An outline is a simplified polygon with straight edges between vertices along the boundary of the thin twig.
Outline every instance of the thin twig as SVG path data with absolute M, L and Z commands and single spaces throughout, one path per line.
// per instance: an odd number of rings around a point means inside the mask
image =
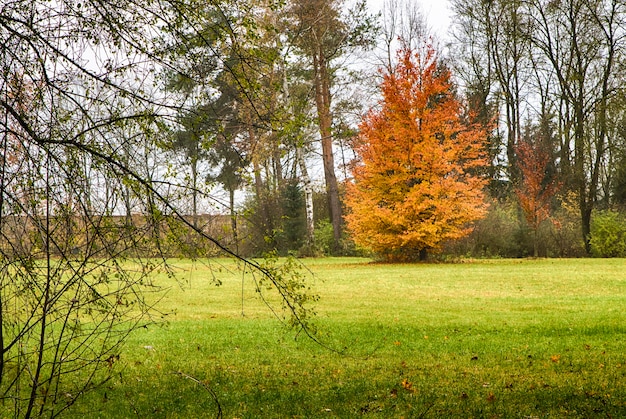
M 220 402 L 215 391 L 211 388 L 204 382 L 192 376 L 181 371 L 173 372 L 173 374 L 181 376 L 194 382 L 200 385 L 210 394 L 217 406 L 217 412 L 216 419 L 223 419 L 223 414 Z

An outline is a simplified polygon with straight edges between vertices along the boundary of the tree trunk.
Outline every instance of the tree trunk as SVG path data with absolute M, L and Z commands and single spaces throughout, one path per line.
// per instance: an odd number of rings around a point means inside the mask
M 582 236 L 586 253 L 590 255 L 590 231 L 591 213 L 593 204 L 588 199 L 588 184 L 586 176 L 584 163 L 585 157 L 585 118 L 582 99 L 579 99 L 578 103 L 575 103 L 575 121 L 574 168 L 575 172 L 574 176 L 577 185 L 579 197 L 579 208 L 581 216 L 581 220 Z M 582 83 L 579 88 L 578 98 L 583 98 Z
M 191 161 L 192 183 L 192 220 L 193 226 L 196 230 L 198 227 L 198 215 L 197 204 L 198 198 L 197 177 L 198 173 L 197 169 L 198 161 L 197 156 L 192 156 Z
M 235 209 L 235 188 L 230 188 L 229 193 L 230 203 L 229 201 L 230 208 L 230 212 L 231 226 L 233 237 L 233 242 L 236 253 L 239 253 L 238 244 L 238 234 L 237 221 L 237 217 Z
M 591 254 L 591 246 L 590 242 L 591 236 L 591 223 L 592 205 L 585 205 L 581 202 L 581 216 L 582 232 L 584 243 L 585 250 L 587 254 Z
M 335 252 L 339 250 L 342 231 L 342 210 L 340 201 L 338 184 L 335 173 L 334 157 L 332 145 L 333 141 L 332 132 L 332 117 L 330 109 L 331 94 L 330 89 L 330 83 L 326 59 L 324 53 L 320 47 L 314 55 L 315 87 L 316 108 L 317 108 L 319 128 L 322 146 L 322 153 L 326 187 L 331 223 L 333 227 L 334 247 Z
M 306 246 L 311 248 L 315 245 L 314 228 L 314 219 L 313 196 L 313 192 L 311 182 L 303 155 L 302 150 L 300 146 L 296 146 L 296 158 L 300 167 L 301 174 L 305 198 L 306 223 L 307 229 Z
M 314 230 L 314 220 L 313 193 L 312 184 L 306 165 L 303 152 L 303 144 L 298 141 L 295 145 L 296 160 L 294 164 L 294 174 L 295 176 L 297 166 L 299 166 L 302 180 L 305 200 L 306 224 L 306 232 L 305 244 L 308 249 L 312 249 L 315 243 Z M 287 72 L 283 69 L 283 88 L 286 98 L 290 98 L 290 93 L 289 84 L 287 76 Z M 290 108 L 293 117 L 294 110 Z
M 274 228 L 272 215 L 271 213 L 269 199 L 269 187 L 266 182 L 263 181 L 262 172 L 263 168 L 259 153 L 254 153 L 252 160 L 254 179 L 254 184 L 258 207 L 261 217 L 261 230 L 266 235 L 272 234 Z M 256 144 L 257 139 L 256 134 L 251 127 L 249 131 L 250 144 Z

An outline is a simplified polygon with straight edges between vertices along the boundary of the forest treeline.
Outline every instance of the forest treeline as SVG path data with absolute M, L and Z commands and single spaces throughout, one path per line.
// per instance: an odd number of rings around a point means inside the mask
M 371 248 L 356 246 L 343 218 L 353 210 L 345 205 L 345 189 L 352 181 L 356 144 L 362 119 L 380 93 L 381 75 L 394 73 L 398 62 L 397 49 L 406 48 L 419 54 L 429 42 L 428 22 L 414 5 L 389 1 L 381 16 L 373 16 L 360 4 L 349 10 L 342 2 L 319 1 L 267 5 L 251 4 L 248 38 L 221 39 L 214 33 L 214 47 L 222 50 L 228 64 L 219 72 L 210 64 L 215 55 L 205 50 L 192 55 L 176 50 L 177 59 L 192 70 L 192 75 L 173 72 L 165 76 L 168 88 L 194 99 L 193 106 L 179 115 L 165 144 L 181 157 L 194 191 L 216 183 L 229 192 L 232 214 L 230 245 L 251 256 L 271 249 L 303 255 L 368 253 Z M 449 43 L 435 42 L 435 48 L 448 51 L 440 60 L 440 68 L 450 70 L 456 96 L 465 109 L 464 124 L 479 124 L 485 129 L 487 162 L 484 168 L 486 217 L 474 222 L 468 237 L 448 241 L 441 250 L 446 255 L 519 257 L 528 256 L 624 256 L 624 218 L 621 212 L 626 201 L 625 95 L 623 79 L 626 49 L 626 5 L 620 1 L 580 0 L 554 2 L 532 1 L 452 1 L 453 16 Z M 244 190 L 247 198 L 243 205 L 235 200 L 235 192 Z M 242 107 L 242 94 L 250 101 Z M 197 212 L 194 193 L 192 213 Z M 354 67 L 356 61 L 370 64 Z M 212 28 L 223 16 L 216 16 Z
M 365 2 L 350 3 L 336 0 L 188 2 L 153 2 L 126 15 L 126 5 L 99 17 L 86 5 L 63 4 L 49 6 L 12 1 L 3 9 L 5 45 L 3 60 L 5 178 L 27 168 L 15 166 L 30 149 L 12 139 L 38 129 L 42 113 L 55 111 L 68 115 L 54 118 L 60 129 L 49 129 L 45 136 L 62 135 L 87 147 L 95 141 L 80 142 L 95 134 L 107 137 L 116 159 L 134 170 L 129 179 L 110 179 L 98 172 L 95 160 L 76 158 L 69 177 L 81 184 L 81 198 L 66 189 L 50 213 L 72 215 L 75 202 L 85 202 L 90 212 L 113 217 L 155 216 L 159 224 L 181 214 L 193 228 L 204 229 L 221 244 L 239 255 L 256 256 L 272 250 L 300 255 L 371 254 L 372 246 L 356 245 L 344 219 L 355 211 L 346 204 L 346 192 L 361 161 L 357 151 L 362 122 L 370 109 L 379 109 L 383 77 L 396 72 L 401 49 L 424 55 L 428 44 L 439 52 L 439 70 L 450 72 L 453 94 L 461 107 L 464 126 L 479 125 L 483 128 L 486 159 L 481 171 L 486 212 L 474 222 L 466 222 L 466 234 L 423 249 L 447 256 L 622 256 L 625 246 L 623 208 L 626 201 L 626 101 L 623 79 L 626 50 L 626 5 L 617 0 L 519 1 L 451 1 L 452 19 L 446 41 L 434 40 L 420 8 L 408 2 L 388 0 L 379 16 L 369 12 Z M 28 39 L 15 26 L 44 13 L 50 26 L 36 29 L 46 50 L 41 70 L 8 46 Z M 14 188 L 15 196 L 3 198 L 4 216 L 19 216 L 31 210 L 18 201 L 31 193 L 42 174 L 41 167 L 33 178 Z M 68 91 L 62 99 L 55 99 L 50 83 Z M 165 205 L 143 194 L 152 189 L 170 204 Z M 82 45 L 60 46 L 64 36 L 81 40 Z M 205 222 L 210 214 L 221 223 L 218 233 Z M 64 34 L 56 38 L 49 32 L 62 22 Z M 108 27 L 89 27 L 93 19 L 102 19 Z M 57 159 L 69 163 L 72 154 L 63 152 Z M 114 96 L 101 86 L 116 86 Z M 179 244 L 187 250 L 201 244 Z M 4 233 L 12 237 L 23 236 L 23 232 Z

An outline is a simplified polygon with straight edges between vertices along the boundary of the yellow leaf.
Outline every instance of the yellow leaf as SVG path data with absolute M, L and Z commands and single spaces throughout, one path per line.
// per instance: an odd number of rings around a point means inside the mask
M 405 378 L 401 383 L 402 387 L 406 390 L 412 393 L 415 393 L 416 390 L 413 387 L 412 383 L 408 381 L 409 380 Z

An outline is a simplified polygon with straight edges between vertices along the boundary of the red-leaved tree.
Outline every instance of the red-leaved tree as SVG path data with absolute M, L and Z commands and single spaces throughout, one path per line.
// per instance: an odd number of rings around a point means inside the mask
M 388 260 L 401 260 L 424 259 L 429 250 L 439 250 L 443 241 L 460 238 L 468 233 L 471 223 L 484 215 L 485 209 L 483 194 L 485 179 L 478 174 L 479 168 L 485 165 L 485 129 L 464 123 L 462 105 L 454 93 L 449 70 L 438 62 L 437 55 L 432 45 L 427 45 L 422 54 L 406 49 L 399 51 L 399 62 L 390 74 L 386 74 L 381 85 L 382 97 L 379 109 L 371 110 L 362 121 L 355 147 L 357 158 L 352 169 L 353 181 L 348 185 L 346 201 L 349 211 L 346 220 L 355 243 L 374 251 Z
M 561 184 L 548 174 L 548 170 L 552 157 L 548 149 L 537 142 L 527 138 L 522 140 L 514 146 L 521 175 L 520 183 L 515 187 L 515 192 L 526 220 L 533 234 L 533 247 L 534 257 L 538 257 L 538 231 L 540 224 L 549 218 L 551 201 Z

